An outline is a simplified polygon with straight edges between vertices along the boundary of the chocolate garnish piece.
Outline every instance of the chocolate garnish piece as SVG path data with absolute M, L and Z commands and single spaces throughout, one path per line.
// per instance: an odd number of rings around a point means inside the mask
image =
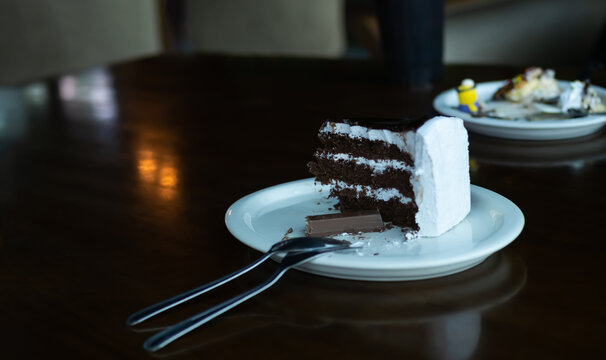
M 333 235 L 345 233 L 353 233 L 377 231 L 383 229 L 384 224 L 379 211 L 375 210 L 356 211 L 340 213 L 306 216 L 306 227 L 305 231 L 307 236 L 320 236 Z

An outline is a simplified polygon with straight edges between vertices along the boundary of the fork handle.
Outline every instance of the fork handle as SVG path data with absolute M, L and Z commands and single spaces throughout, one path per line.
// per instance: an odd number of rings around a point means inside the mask
M 267 252 L 261 257 L 250 264 L 236 271 L 218 279 L 201 286 L 185 292 L 157 303 L 134 313 L 127 319 L 126 324 L 130 326 L 138 324 L 154 316 L 205 293 L 214 289 L 242 275 L 251 270 L 269 258 L 273 255 L 271 252 Z
M 221 303 L 203 312 L 193 316 L 181 322 L 169 327 L 162 331 L 150 337 L 143 345 L 144 349 L 151 352 L 158 350 L 177 339 L 204 324 L 227 311 L 240 304 L 270 287 L 278 281 L 287 270 L 287 269 L 280 268 L 267 280 L 263 283 L 243 293 Z

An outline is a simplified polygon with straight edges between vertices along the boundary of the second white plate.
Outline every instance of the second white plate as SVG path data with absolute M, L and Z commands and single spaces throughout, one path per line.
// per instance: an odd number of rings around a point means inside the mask
M 450 89 L 440 94 L 434 99 L 433 106 L 441 114 L 458 117 L 464 120 L 465 126 L 470 130 L 482 134 L 497 137 L 522 140 L 552 140 L 573 138 L 588 135 L 597 131 L 606 124 L 606 115 L 591 115 L 580 118 L 545 120 L 540 121 L 506 120 L 481 117 L 474 117 L 457 109 L 459 104 L 456 89 Z M 506 81 L 495 81 L 476 84 L 476 89 L 478 101 L 488 101 L 497 89 L 503 85 Z M 592 85 L 600 97 L 606 98 L 606 89 Z M 570 82 L 566 81 L 558 81 L 558 85 L 563 89 L 569 86 Z
M 406 241 L 400 228 L 380 232 L 337 237 L 362 245 L 362 249 L 324 255 L 302 265 L 298 269 L 320 275 L 338 278 L 373 281 L 398 281 L 423 279 L 443 276 L 463 271 L 480 263 L 490 255 L 511 243 L 520 233 L 524 225 L 524 216 L 518 207 L 506 198 L 489 190 L 471 185 L 472 205 L 470 213 L 463 221 L 441 236 L 432 238 L 418 238 Z M 227 211 L 225 218 L 227 227 L 232 234 L 243 243 L 263 253 L 280 240 L 292 229 L 289 237 L 304 236 L 305 216 L 333 212 L 335 202 L 316 190 L 313 179 L 304 179 L 267 188 L 248 195 L 235 202 Z

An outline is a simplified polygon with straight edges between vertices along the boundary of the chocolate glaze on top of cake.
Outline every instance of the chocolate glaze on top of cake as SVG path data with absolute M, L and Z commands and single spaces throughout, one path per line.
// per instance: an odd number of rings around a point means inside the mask
M 359 118 L 350 118 L 337 120 L 331 119 L 328 121 L 337 122 L 341 122 L 350 125 L 356 125 L 374 129 L 383 129 L 396 132 L 409 131 L 415 131 L 425 123 L 431 117 L 425 117 L 413 119 L 407 118 L 368 118 L 363 117 Z

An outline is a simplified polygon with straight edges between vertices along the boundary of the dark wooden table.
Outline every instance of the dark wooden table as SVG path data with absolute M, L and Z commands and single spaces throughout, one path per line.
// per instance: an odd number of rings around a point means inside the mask
M 126 327 L 125 318 L 136 310 L 237 269 L 260 255 L 231 236 L 224 223 L 225 210 L 238 198 L 262 188 L 310 176 L 305 167 L 317 145 L 316 132 L 324 118 L 335 116 L 416 116 L 432 114 L 432 97 L 469 76 L 480 82 L 505 78 L 522 69 L 506 67 L 447 66 L 443 80 L 430 90 L 409 90 L 385 84 L 380 66 L 362 61 L 204 57 L 191 55 L 147 59 L 48 80 L 41 84 L 0 89 L 0 357 L 7 359 L 79 358 L 84 359 L 141 359 L 153 357 L 142 349 L 142 342 L 160 328 L 198 312 L 256 284 L 275 270 L 271 261 L 229 285 L 138 327 Z M 564 359 L 598 358 L 602 352 L 606 312 L 603 262 L 605 254 L 606 136 L 602 133 L 572 141 L 538 143 L 500 140 L 471 134 L 471 183 L 496 191 L 516 203 L 526 215 L 526 226 L 517 240 L 473 269 L 447 277 L 424 281 L 378 283 L 332 279 L 291 271 L 274 287 L 161 351 L 158 356 L 188 359 L 287 359 Z M 573 79 L 578 69 L 556 69 L 559 78 Z M 595 73 L 594 83 L 606 86 L 605 73 Z

